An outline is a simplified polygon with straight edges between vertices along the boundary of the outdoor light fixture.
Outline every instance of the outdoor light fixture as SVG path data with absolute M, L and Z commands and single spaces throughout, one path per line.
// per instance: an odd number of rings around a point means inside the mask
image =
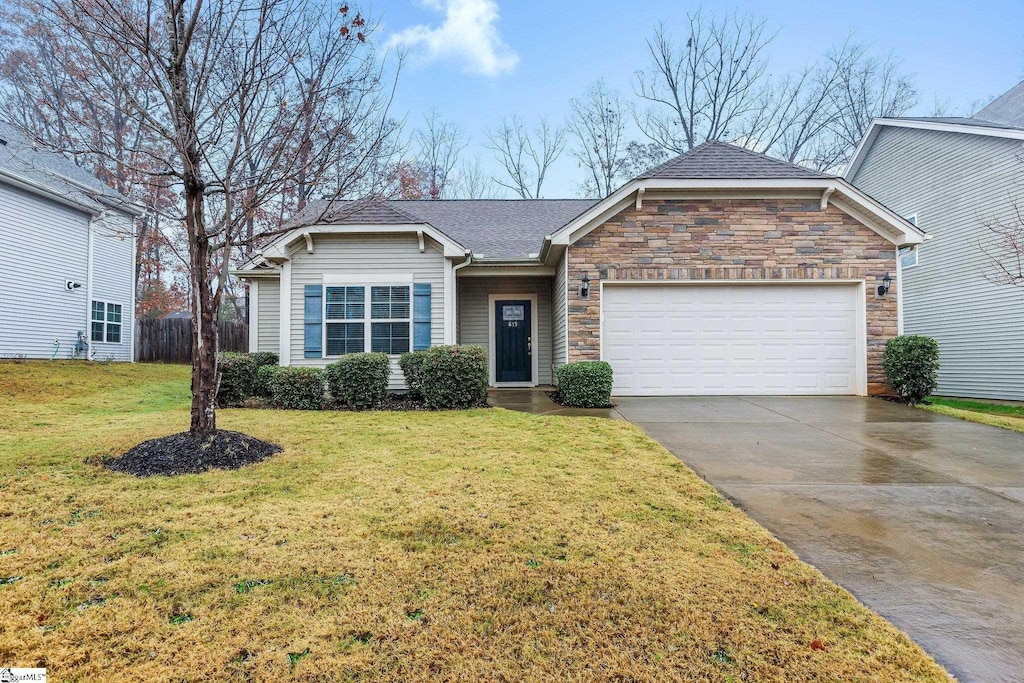
M 882 284 L 877 287 L 877 292 L 878 296 L 885 296 L 889 292 L 892 280 L 892 279 L 887 272 L 882 279 Z
M 582 283 L 580 289 L 580 296 L 583 298 L 588 298 L 590 291 L 590 279 L 585 272 L 582 278 Z

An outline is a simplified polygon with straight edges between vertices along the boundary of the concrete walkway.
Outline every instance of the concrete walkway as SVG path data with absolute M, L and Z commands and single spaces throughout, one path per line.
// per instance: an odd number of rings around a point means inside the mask
M 547 394 L 556 388 L 548 385 L 534 388 L 514 389 L 489 389 L 488 394 L 488 403 L 492 406 L 540 415 L 551 415 L 597 417 L 616 419 L 624 419 L 614 408 L 568 408 L 555 403 Z
M 911 635 L 962 681 L 1024 681 L 1024 435 L 878 400 L 852 397 L 723 398 L 618 398 L 617 411 L 644 429 L 810 563 Z

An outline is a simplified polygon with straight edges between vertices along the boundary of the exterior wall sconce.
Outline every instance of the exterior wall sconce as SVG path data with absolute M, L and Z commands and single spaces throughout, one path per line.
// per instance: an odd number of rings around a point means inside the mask
M 584 273 L 581 282 L 579 293 L 582 298 L 589 298 L 590 290 L 590 279 L 586 273 Z
M 887 272 L 882 279 L 882 284 L 877 287 L 877 296 L 885 296 L 890 290 L 892 279 Z

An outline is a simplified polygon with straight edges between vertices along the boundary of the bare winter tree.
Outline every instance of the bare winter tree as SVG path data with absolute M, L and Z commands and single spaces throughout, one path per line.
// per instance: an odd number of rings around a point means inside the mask
M 570 101 L 570 116 L 567 126 L 576 141 L 570 152 L 587 174 L 581 186 L 581 193 L 586 196 L 607 196 L 618 186 L 626 161 L 625 122 L 621 97 L 618 92 L 608 88 L 603 80 L 592 83 L 581 98 L 575 98 Z
M 480 156 L 475 156 L 472 160 L 461 164 L 457 170 L 457 175 L 454 185 L 453 195 L 457 198 L 464 199 L 486 199 L 503 198 L 504 190 L 493 178 L 490 173 L 483 165 Z
M 365 42 L 371 29 L 364 18 L 346 5 L 334 8 L 312 0 L 226 0 L 216 3 L 187 0 L 42 0 L 40 12 L 48 24 L 69 39 L 84 57 L 83 69 L 108 77 L 125 100 L 125 115 L 160 142 L 150 151 L 156 170 L 142 169 L 179 195 L 178 216 L 187 240 L 193 332 L 192 407 L 190 430 L 197 437 L 208 437 L 216 430 L 215 403 L 217 380 L 217 315 L 225 290 L 233 251 L 282 231 L 275 220 L 253 235 L 248 232 L 252 216 L 281 214 L 312 193 L 333 199 L 367 185 L 367 172 L 395 129 L 386 115 L 389 93 L 371 46 Z M 152 101 L 139 99 L 138 83 L 156 94 Z
M 659 24 L 647 44 L 651 59 L 651 69 L 636 74 L 635 93 L 649 105 L 637 114 L 637 124 L 648 138 L 670 151 L 682 153 L 705 141 L 736 138 L 743 133 L 741 121 L 762 104 L 766 69 L 765 49 L 775 36 L 766 31 L 766 20 L 749 14 L 731 13 L 718 16 L 698 10 L 688 15 L 685 39 L 678 42 L 670 36 L 664 24 Z
M 1015 197 L 1012 201 L 1012 208 L 1009 219 L 984 221 L 984 225 L 988 233 L 987 238 L 979 245 L 991 267 L 982 274 L 987 280 L 996 284 L 1014 286 L 1024 288 L 1024 202 Z
M 564 150 L 566 142 L 566 130 L 562 127 L 549 124 L 546 118 L 541 118 L 531 132 L 520 116 L 502 119 L 501 125 L 487 133 L 488 145 L 505 172 L 506 177 L 493 179 L 500 185 L 510 190 L 523 199 L 540 198 L 543 185 L 547 171 Z
M 442 118 L 435 108 L 425 118 L 425 126 L 413 132 L 413 139 L 418 151 L 419 164 L 425 175 L 426 185 L 425 192 L 426 198 L 437 199 L 446 197 L 451 190 L 450 184 L 454 177 L 454 171 L 461 155 L 468 143 L 465 133 L 457 123 Z

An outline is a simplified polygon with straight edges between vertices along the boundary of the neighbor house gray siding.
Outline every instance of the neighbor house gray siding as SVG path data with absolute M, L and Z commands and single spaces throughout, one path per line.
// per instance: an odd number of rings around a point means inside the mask
M 567 302 L 567 287 L 566 252 L 559 260 L 556 265 L 556 273 L 552 287 L 552 364 L 555 369 L 566 362 L 567 352 L 567 312 L 566 308 Z
M 518 277 L 464 276 L 457 278 L 460 343 L 479 345 L 489 350 L 490 339 L 489 298 L 490 294 L 537 294 L 537 327 L 533 350 L 540 354 L 538 360 L 538 383 L 543 384 L 552 384 L 552 291 L 552 277 Z
M 88 340 L 90 312 L 88 266 L 90 215 L 64 206 L 41 196 L 0 183 L 0 241 L 9 260 L 0 275 L 0 357 L 50 358 L 55 349 L 54 340 L 60 341 L 56 358 L 69 358 L 81 330 Z M 105 219 L 93 222 L 93 299 L 122 304 L 122 342 L 118 344 L 96 343 L 91 347 L 97 359 L 130 360 L 130 343 L 132 331 L 132 288 L 134 280 L 134 259 L 130 217 L 111 211 Z M 80 288 L 68 291 L 64 285 L 68 279 L 81 284 Z
M 291 284 L 290 291 L 290 365 L 323 367 L 337 358 L 304 359 L 304 287 L 308 284 L 323 284 L 325 274 L 334 274 L 347 277 L 369 276 L 377 278 L 390 275 L 400 278 L 412 277 L 413 283 L 431 283 L 431 345 L 439 345 L 444 343 L 444 276 L 446 265 L 441 246 L 426 238 L 424 252 L 420 252 L 417 235 L 399 233 L 395 234 L 353 235 L 314 235 L 314 254 L 307 253 L 305 243 L 301 240 L 293 248 L 290 255 Z M 398 356 L 392 357 L 391 389 L 405 388 L 404 380 L 397 362 Z
M 257 351 L 267 351 L 280 354 L 280 280 L 269 278 L 259 278 L 257 302 Z
M 1014 220 L 1014 198 L 1024 206 L 1024 162 L 1020 140 L 888 126 L 882 127 L 853 178 L 852 183 L 903 216 L 917 215 L 917 224 L 932 238 L 919 246 L 918 265 L 903 269 L 904 333 L 929 335 L 938 339 L 941 355 L 938 394 L 1024 400 L 1024 288 L 992 283 L 993 265 L 983 248 L 993 242 L 986 223 Z

